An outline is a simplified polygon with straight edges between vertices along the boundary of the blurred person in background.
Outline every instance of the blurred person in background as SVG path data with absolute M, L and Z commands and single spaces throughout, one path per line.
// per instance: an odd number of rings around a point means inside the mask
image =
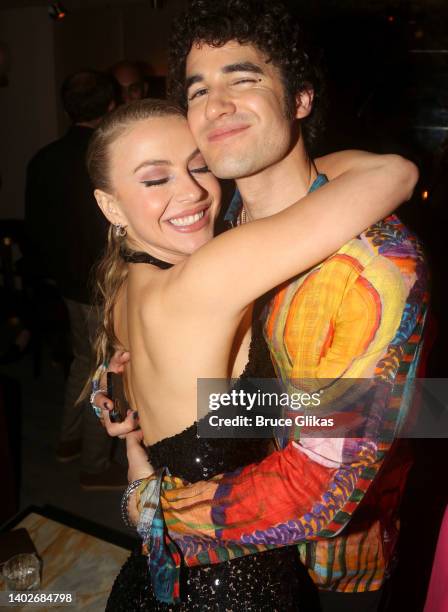
M 66 134 L 37 152 L 28 165 L 26 185 L 26 219 L 28 230 L 43 273 L 55 280 L 63 296 L 69 315 L 73 357 L 66 385 L 62 425 L 56 455 L 59 462 L 68 462 L 81 456 L 81 485 L 88 489 L 120 488 L 126 481 L 124 470 L 110 461 L 111 442 L 86 403 L 76 403 L 89 372 L 92 351 L 90 343 L 91 331 L 97 328 L 97 319 L 92 308 L 89 281 L 91 270 L 102 251 L 106 237 L 106 225 L 96 206 L 86 168 L 85 157 L 90 139 L 101 118 L 115 107 L 116 86 L 111 76 L 97 71 L 89 70 L 70 75 L 62 84 L 61 93 L 63 106 L 72 123 Z
M 111 68 L 110 72 L 117 82 L 118 84 L 120 93 L 119 98 L 121 103 L 125 103 L 136 100 L 146 98 L 148 93 L 148 84 L 143 73 L 141 66 L 136 62 L 131 62 L 127 60 L 123 60 L 118 62 Z

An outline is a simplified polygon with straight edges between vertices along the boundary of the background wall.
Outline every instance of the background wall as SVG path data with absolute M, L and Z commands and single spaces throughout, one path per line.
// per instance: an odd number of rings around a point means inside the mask
M 23 215 L 23 196 L 26 162 L 37 149 L 57 136 L 53 25 L 47 17 L 42 18 L 42 7 L 0 11 L 0 40 L 6 45 L 10 59 L 9 82 L 8 86 L 0 88 L 0 173 L 2 185 L 0 192 L 0 218 L 12 217 L 19 218 Z
M 59 103 L 59 87 L 68 74 L 90 67 L 104 70 L 122 58 L 148 62 L 154 76 L 166 75 L 167 66 L 167 43 L 172 17 L 184 7 L 185 0 L 170 0 L 157 10 L 151 8 L 151 3 L 142 4 L 109 2 L 106 7 L 97 2 L 89 3 L 89 8 L 78 3 L 64 3 L 70 11 L 62 22 L 54 22 L 48 17 L 46 4 L 21 8 L 0 9 L 0 42 L 6 45 L 11 61 L 8 86 L 0 88 L 0 174 L 2 181 L 0 192 L 0 218 L 23 218 L 26 163 L 37 150 L 63 133 L 69 124 Z
M 123 21 L 122 10 L 118 8 L 106 8 L 88 11 L 82 10 L 75 11 L 69 14 L 65 20 L 53 24 L 53 31 L 55 55 L 54 59 L 56 88 L 58 92 L 66 76 L 74 72 L 87 68 L 106 69 L 124 56 L 123 31 Z M 58 123 L 59 133 L 63 133 L 70 123 L 58 100 Z
M 154 76 L 165 75 L 167 70 L 167 40 L 172 17 L 186 5 L 186 0 L 62 0 L 69 13 L 62 22 L 53 22 L 47 15 L 48 0 L 0 0 L 0 48 L 4 44 L 8 47 L 11 60 L 8 87 L 0 87 L 0 173 L 3 183 L 0 193 L 0 218 L 22 218 L 24 210 L 23 197 L 26 163 L 37 150 L 63 133 L 68 123 L 60 106 L 58 92 L 63 79 L 72 72 L 89 67 L 104 69 L 121 59 L 139 60 L 149 63 Z M 436 15 L 447 0 L 329 0 L 287 0 L 298 13 L 329 22 L 333 16 L 341 17 L 345 11 L 379 12 L 384 20 L 390 12 L 397 10 L 404 14 Z M 440 18 L 440 27 L 444 30 L 446 21 Z M 341 46 L 336 34 L 334 44 Z

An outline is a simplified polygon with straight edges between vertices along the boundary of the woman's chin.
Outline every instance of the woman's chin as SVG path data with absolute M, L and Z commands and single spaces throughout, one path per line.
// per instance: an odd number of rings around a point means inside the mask
M 200 231 L 192 233 L 179 234 L 172 242 L 177 251 L 186 255 L 190 255 L 209 242 L 213 237 L 213 232 L 211 228 L 205 228 Z
M 183 246 L 183 252 L 187 255 L 191 255 L 203 246 L 208 243 L 212 236 L 204 236 L 203 239 L 193 239 Z

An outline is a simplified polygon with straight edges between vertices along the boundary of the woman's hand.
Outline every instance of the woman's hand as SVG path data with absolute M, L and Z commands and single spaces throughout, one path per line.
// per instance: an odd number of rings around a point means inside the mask
M 115 423 L 110 420 L 110 412 L 113 410 L 114 404 L 113 400 L 104 393 L 100 391 L 95 394 L 95 404 L 102 408 L 102 415 L 100 419 L 101 424 L 106 428 L 107 432 L 110 436 L 123 438 L 127 434 L 132 431 L 138 429 L 139 425 L 137 412 L 129 410 L 125 419 L 120 423 Z M 104 390 L 107 386 L 107 372 L 113 372 L 122 376 L 126 365 L 130 360 L 130 352 L 117 349 L 110 361 L 108 369 L 103 373 L 99 387 Z
M 134 431 L 139 431 L 139 420 L 137 411 L 128 410 L 126 418 L 121 422 L 112 422 L 110 418 L 110 412 L 113 407 L 113 402 L 111 402 L 112 406 L 110 409 L 106 408 L 103 408 L 102 413 L 102 417 L 100 420 L 102 424 L 106 429 L 107 433 L 112 437 L 118 437 L 121 439 L 125 438 L 127 435 Z
M 99 385 L 100 389 L 107 389 L 107 372 L 114 372 L 112 373 L 123 375 L 125 366 L 130 360 L 130 354 L 128 351 L 116 350 L 109 363 L 109 365 L 102 375 Z M 112 410 L 113 408 L 113 402 L 105 393 L 98 391 L 95 395 L 95 404 L 103 409 Z

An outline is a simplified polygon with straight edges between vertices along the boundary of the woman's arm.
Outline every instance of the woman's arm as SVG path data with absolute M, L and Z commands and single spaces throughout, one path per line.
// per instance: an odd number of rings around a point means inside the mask
M 315 159 L 315 164 L 319 173 L 326 175 L 329 180 L 333 180 L 342 174 L 351 170 L 359 170 L 368 169 L 374 165 L 381 163 L 385 156 L 359 150 L 345 150 L 328 154 L 324 156 Z
M 204 246 L 191 256 L 180 266 L 167 287 L 175 291 L 175 303 L 177 308 L 179 292 L 183 295 L 183 306 L 196 314 L 204 313 L 231 318 L 239 315 L 243 308 L 268 290 L 318 263 L 333 253 L 354 236 L 389 213 L 401 203 L 410 197 L 418 176 L 416 167 L 410 162 L 398 156 L 370 156 L 366 155 L 365 161 L 348 170 L 330 182 L 279 213 L 238 227 L 219 236 Z
M 143 438 L 143 433 L 141 429 L 139 429 L 131 432 L 126 435 L 126 448 L 128 463 L 128 481 L 131 482 L 138 479 L 146 478 L 152 475 L 154 471 L 149 461 L 147 453 L 142 444 Z
M 142 445 L 143 435 L 141 430 L 137 430 L 131 432 L 126 435 L 126 448 L 128 464 L 128 480 L 130 483 L 136 480 L 150 477 L 154 472 L 150 463 L 146 452 Z M 128 515 L 130 519 L 134 524 L 138 524 L 139 516 L 136 500 L 136 494 L 134 493 L 129 497 L 128 508 Z

